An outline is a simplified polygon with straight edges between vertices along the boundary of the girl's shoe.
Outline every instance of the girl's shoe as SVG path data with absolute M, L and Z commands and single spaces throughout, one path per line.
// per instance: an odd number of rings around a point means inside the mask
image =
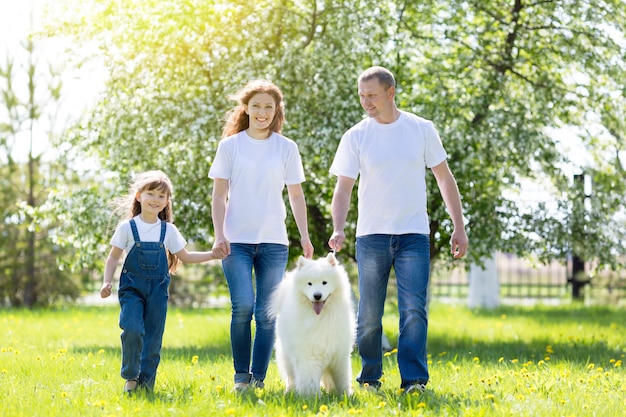
M 138 384 L 137 379 L 129 379 L 131 380 L 127 380 L 124 387 L 124 393 L 130 393 L 136 389 L 137 389 Z
M 245 382 L 237 382 L 239 383 L 235 383 L 233 390 L 235 392 L 240 393 L 244 392 L 248 390 L 250 386 L 250 384 Z

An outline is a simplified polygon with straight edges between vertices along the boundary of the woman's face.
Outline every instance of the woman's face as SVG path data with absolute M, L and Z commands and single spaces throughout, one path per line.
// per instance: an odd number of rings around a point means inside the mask
M 251 129 L 259 131 L 268 130 L 274 118 L 276 111 L 276 104 L 273 97 L 269 94 L 265 93 L 256 93 L 249 101 L 247 105 L 245 105 L 245 110 L 249 117 L 249 125 Z

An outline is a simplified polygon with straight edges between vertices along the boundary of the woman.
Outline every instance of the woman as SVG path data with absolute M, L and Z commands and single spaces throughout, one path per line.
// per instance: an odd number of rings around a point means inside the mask
M 264 388 L 264 380 L 271 356 L 275 337 L 274 322 L 267 314 L 269 297 L 284 275 L 288 259 L 288 237 L 285 223 L 286 215 L 283 193 L 286 184 L 292 212 L 300 234 L 304 257 L 311 258 L 314 251 L 308 233 L 306 204 L 301 184 L 305 179 L 300 155 L 296 143 L 280 134 L 284 120 L 284 107 L 282 94 L 278 87 L 269 81 L 257 80 L 250 82 L 233 97 L 238 104 L 227 113 L 225 128 L 208 176 L 214 180 L 212 211 L 215 234 L 214 253 L 228 255 L 221 264 L 229 287 L 232 306 L 231 329 L 231 342 L 235 372 L 234 391 L 244 391 L 250 387 Z M 253 314 L 255 318 L 255 335 L 252 347 L 251 322 Z M 257 283 L 253 285 L 252 270 Z

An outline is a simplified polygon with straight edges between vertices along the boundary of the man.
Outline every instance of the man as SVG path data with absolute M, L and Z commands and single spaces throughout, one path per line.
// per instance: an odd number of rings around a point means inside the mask
M 358 89 L 361 105 L 369 117 L 358 123 L 346 132 L 340 141 L 330 172 L 338 177 L 332 201 L 332 212 L 334 231 L 329 241 L 330 248 L 339 251 L 345 239 L 344 229 L 352 192 L 356 179 L 360 175 L 358 190 L 358 217 L 356 235 L 356 256 L 358 268 L 360 299 L 358 309 L 357 342 L 362 361 L 362 369 L 357 378 L 360 385 L 370 389 L 377 389 L 381 386 L 382 366 L 382 320 L 388 280 L 392 265 L 397 277 L 399 319 L 398 362 L 401 378 L 401 387 L 407 393 L 424 390 L 429 378 L 426 355 L 427 317 L 426 303 L 430 264 L 429 227 L 426 198 L 426 167 L 432 170 L 454 226 L 451 238 L 451 252 L 455 258 L 464 257 L 468 247 L 468 239 L 464 228 L 461 201 L 456 181 L 447 164 L 447 155 L 432 122 L 397 108 L 395 102 L 395 80 L 393 74 L 383 67 L 370 67 L 358 77 Z

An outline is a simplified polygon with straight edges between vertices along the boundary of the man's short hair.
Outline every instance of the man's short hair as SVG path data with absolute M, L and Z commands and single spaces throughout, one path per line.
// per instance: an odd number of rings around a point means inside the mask
M 368 81 L 372 79 L 376 78 L 379 82 L 386 90 L 390 87 L 395 87 L 396 86 L 394 75 L 387 69 L 383 67 L 379 66 L 374 66 L 365 70 L 358 78 L 358 82 L 364 81 Z

